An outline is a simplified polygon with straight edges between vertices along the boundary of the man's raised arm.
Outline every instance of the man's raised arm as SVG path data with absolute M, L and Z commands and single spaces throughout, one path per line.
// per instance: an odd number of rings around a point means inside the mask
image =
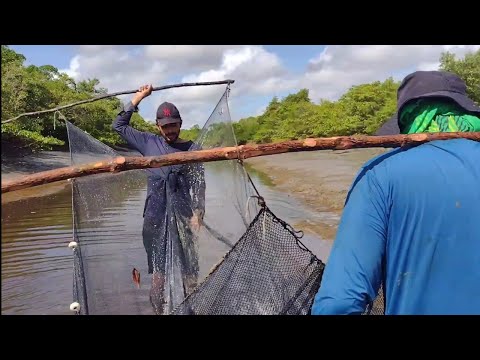
M 145 154 L 146 143 L 151 135 L 150 133 L 138 131 L 129 125 L 133 113 L 138 111 L 138 105 L 143 99 L 151 94 L 152 90 L 152 85 L 142 86 L 131 101 L 127 104 L 114 121 L 112 127 L 129 145 L 133 147 L 143 155 Z

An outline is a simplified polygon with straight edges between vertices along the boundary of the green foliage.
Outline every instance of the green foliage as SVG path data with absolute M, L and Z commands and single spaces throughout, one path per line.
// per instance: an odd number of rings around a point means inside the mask
M 1 61 L 2 67 L 6 65 L 7 64 L 13 63 L 17 63 L 21 66 L 26 59 L 23 55 L 19 54 L 12 50 L 7 46 L 5 45 L 1 45 Z
M 472 100 L 479 104 L 480 104 L 480 49 L 479 51 L 467 53 L 463 59 L 456 59 L 455 54 L 447 52 L 442 54 L 440 60 L 440 69 L 452 72 L 456 74 L 464 80 L 467 86 L 467 93 Z
M 390 78 L 382 82 L 375 82 L 352 87 L 337 102 L 322 101 L 318 104 L 313 104 L 309 98 L 308 90 L 304 89 L 295 94 L 290 94 L 281 101 L 274 97 L 264 113 L 257 117 L 248 117 L 234 124 L 234 128 L 239 144 L 244 144 L 250 142 L 260 143 L 287 140 L 294 140 L 309 137 L 336 136 L 358 134 L 372 134 L 396 111 L 396 93 L 399 83 Z
M 338 103 L 342 107 L 345 114 L 345 121 L 341 131 L 346 135 L 357 133 L 362 134 L 372 134 L 389 118 L 396 112 L 396 96 L 397 90 L 400 84 L 390 78 L 382 82 L 375 82 L 352 87 L 348 92 L 341 97 Z
M 49 109 L 108 93 L 105 88 L 98 88 L 99 79 L 89 79 L 84 81 L 76 82 L 66 74 L 59 73 L 58 69 L 51 65 L 35 66 L 24 66 L 25 57 L 12 50 L 7 46 L 2 45 L 2 121 L 16 116 L 22 113 Z M 54 113 L 49 113 L 35 117 L 24 117 L 12 122 L 2 125 L 2 143 L 7 142 L 21 148 L 25 148 L 33 150 L 52 149 L 58 146 L 64 146 L 67 140 L 67 135 L 64 122 L 57 120 L 54 126 Z M 127 144 L 112 129 L 112 123 L 121 106 L 120 100 L 116 98 L 109 98 L 62 110 L 61 113 L 72 123 L 101 141 L 109 145 L 123 145 Z M 133 115 L 131 125 L 142 131 L 156 131 L 155 126 L 147 122 L 137 114 Z
M 378 81 L 351 87 L 338 101 L 322 101 L 318 104 L 312 104 L 307 89 L 302 89 L 298 93 L 289 95 L 282 100 L 274 97 L 263 114 L 257 117 L 250 117 L 242 119 L 233 125 L 240 145 L 250 142 L 261 143 L 310 137 L 336 136 L 360 134 L 371 135 L 396 112 L 396 93 L 400 83 L 390 78 L 382 82 Z M 440 69 L 451 71 L 457 74 L 466 82 L 468 95 L 476 102 L 480 104 L 480 50 L 474 53 L 470 53 L 460 60 L 450 53 L 443 53 L 440 60 Z
M 55 138 L 51 136 L 42 136 L 37 132 L 28 130 L 20 129 L 14 124 L 10 123 L 6 123 L 2 128 L 2 140 L 6 140 L 13 144 L 17 143 L 17 145 L 22 144 L 20 145 L 26 146 L 33 150 L 40 150 L 46 148 L 50 149 L 53 146 L 61 146 L 65 145 L 65 142 Z M 3 134 L 4 130 L 6 134 Z
M 249 117 L 233 124 L 234 131 L 239 145 L 242 145 L 252 141 L 254 137 L 258 132 L 260 130 L 260 126 L 258 121 L 256 117 Z
M 200 129 L 199 125 L 194 125 L 192 128 L 188 129 L 181 129 L 180 136 L 181 139 L 193 141 L 197 140 L 200 134 L 201 129 Z
M 336 136 L 359 134 L 372 134 L 393 115 L 396 109 L 396 92 L 400 83 L 390 78 L 382 82 L 378 81 L 351 87 L 338 101 L 323 101 L 317 104 L 311 102 L 308 89 L 302 89 L 296 93 L 290 94 L 281 100 L 274 97 L 262 115 L 255 117 L 247 117 L 233 124 L 236 139 L 239 144 L 256 143 L 298 139 L 309 137 Z M 99 80 L 93 79 L 77 82 L 50 65 L 38 66 L 24 66 L 25 57 L 2 44 L 2 120 L 8 119 L 24 112 L 47 109 L 108 93 L 107 89 L 98 88 Z M 2 125 L 2 142 L 6 141 L 32 149 L 46 149 L 64 145 L 67 140 L 65 125 L 62 121 L 53 122 L 54 114 L 50 113 L 36 117 L 26 117 L 10 123 Z M 121 106 L 119 98 L 110 98 L 66 109 L 62 113 L 74 124 L 108 145 L 127 145 L 112 129 L 111 125 Z M 476 103 L 480 102 L 480 51 L 468 54 L 460 60 L 450 53 L 442 53 L 440 60 L 440 68 L 457 74 L 466 81 L 468 94 Z M 232 144 L 233 135 L 231 129 L 221 124 L 216 124 L 208 129 L 201 140 L 204 147 L 221 146 Z M 145 121 L 139 114 L 135 113 L 132 118 L 131 125 L 141 131 L 158 132 L 156 126 Z M 180 137 L 186 140 L 197 140 L 201 132 L 200 126 L 196 125 L 189 129 L 182 129 Z
M 219 123 L 214 123 L 208 126 L 208 128 L 203 131 L 201 135 L 201 138 L 197 140 L 203 148 L 224 147 L 233 145 L 234 134 L 231 127 L 226 123 L 221 122 Z

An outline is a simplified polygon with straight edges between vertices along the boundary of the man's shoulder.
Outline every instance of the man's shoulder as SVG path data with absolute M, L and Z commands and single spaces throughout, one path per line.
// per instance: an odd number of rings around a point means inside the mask
M 467 155 L 473 154 L 480 150 L 480 143 L 471 140 L 463 139 L 453 139 L 449 140 L 437 140 L 418 145 L 408 146 L 396 148 L 374 157 L 367 161 L 362 165 L 361 169 L 370 169 L 379 168 L 383 166 L 389 166 L 387 167 L 398 165 L 408 162 L 408 163 L 422 161 L 427 158 L 444 156 L 448 153 L 463 153 Z
M 466 152 L 471 153 L 480 151 L 480 142 L 468 139 L 458 138 L 459 139 L 439 140 L 433 141 L 423 145 L 428 145 L 437 149 L 444 150 L 449 150 L 455 152 Z
M 406 147 L 396 148 L 379 155 L 365 162 L 357 173 L 346 196 L 345 205 L 348 201 L 351 193 L 357 184 L 363 179 L 368 176 L 382 186 L 387 186 L 401 183 L 406 184 L 413 184 L 439 171 L 444 173 L 448 173 L 453 170 L 459 172 L 461 168 L 469 172 L 473 168 L 478 167 L 478 160 L 480 157 L 480 143 L 471 140 L 461 139 L 453 139 L 451 140 L 441 140 L 429 142 L 419 145 Z
M 148 131 L 144 132 L 146 139 L 147 142 L 151 142 L 155 143 L 158 142 L 162 142 L 164 141 L 163 137 L 160 136 L 156 134 L 152 133 Z
M 392 152 L 391 156 L 385 156 L 385 158 L 371 160 L 374 164 L 388 168 L 389 172 L 395 172 L 397 169 L 401 171 L 408 167 L 410 169 L 409 173 L 415 173 L 416 169 L 419 170 L 425 166 L 433 165 L 432 160 L 435 160 L 436 166 L 447 166 L 455 158 L 460 157 L 464 159 L 478 157 L 480 154 L 480 143 L 471 140 L 463 139 L 453 139 L 449 140 L 437 140 L 414 146 L 406 147 Z
M 363 164 L 355 176 L 347 195 L 345 203 L 348 201 L 350 194 L 356 185 L 367 175 L 376 179 L 380 183 L 384 184 L 399 177 L 403 177 L 408 174 L 411 174 L 416 165 L 413 163 L 419 160 L 419 156 L 418 152 L 423 153 L 425 152 L 424 144 L 420 145 L 394 148 L 370 159 Z M 424 156 L 420 154 L 420 158 Z
M 393 158 L 397 155 L 405 151 L 405 149 L 403 148 L 394 148 L 396 149 L 387 150 L 387 151 L 383 153 L 373 157 L 365 162 L 361 167 L 361 169 L 373 169 L 374 167 L 379 165 Z
M 163 137 L 153 133 L 149 132 L 145 132 L 145 137 L 147 152 L 154 154 L 160 153 L 161 155 L 163 153 L 158 149 L 160 149 L 164 148 L 167 144 Z
M 428 166 L 443 166 L 447 167 L 451 166 L 450 158 L 455 157 L 460 157 L 464 159 L 479 157 L 480 153 L 480 143 L 471 140 L 461 139 L 453 139 L 451 140 L 441 140 L 429 142 L 418 145 L 396 148 L 374 157 L 364 163 L 358 172 L 352 184 L 352 188 L 369 172 L 381 180 L 385 180 L 387 178 L 396 179 L 400 178 L 405 179 L 410 176 L 415 177 L 419 172 L 423 173 L 428 170 Z
M 354 183 L 358 182 L 365 174 L 372 170 L 378 169 L 391 163 L 396 161 L 399 159 L 400 155 L 404 153 L 407 149 L 403 148 L 395 148 L 387 151 L 368 160 L 362 165 L 357 173 L 355 178 Z
M 389 150 L 383 153 L 372 158 L 364 163 L 359 170 L 354 178 L 350 187 L 347 193 L 345 201 L 345 206 L 348 201 L 353 190 L 358 183 L 368 174 L 373 170 L 379 167 L 383 164 L 396 156 L 405 150 L 402 148 L 394 148 L 396 149 Z

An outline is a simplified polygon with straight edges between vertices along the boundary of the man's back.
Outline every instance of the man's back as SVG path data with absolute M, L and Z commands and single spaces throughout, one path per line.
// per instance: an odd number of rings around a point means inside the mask
M 388 226 L 387 255 L 386 267 L 387 271 L 387 313 L 458 313 L 459 311 L 469 313 L 480 313 L 480 143 L 466 140 L 452 140 L 432 142 L 396 155 L 385 163 L 384 173 L 390 184 L 391 207 Z
M 386 314 L 480 314 L 480 143 L 462 139 L 445 141 L 436 141 L 403 151 L 396 150 L 372 160 L 364 166 L 351 191 L 326 270 L 331 276 L 328 281 L 323 283 L 313 305 L 312 313 L 360 313 L 368 297 L 373 298 L 380 282 L 385 282 Z M 382 278 L 382 268 L 386 269 L 386 277 Z M 353 264 L 346 271 L 344 264 Z

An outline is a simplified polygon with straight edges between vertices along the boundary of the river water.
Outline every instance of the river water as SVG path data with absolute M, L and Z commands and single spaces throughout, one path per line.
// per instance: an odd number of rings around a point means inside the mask
M 23 190 L 2 194 L 2 314 L 73 314 L 68 308 L 72 301 L 73 265 L 72 251 L 67 245 L 72 239 L 72 190 L 69 182 L 64 181 Z M 145 261 L 141 238 L 141 214 L 144 203 L 144 189 L 133 187 L 122 192 L 121 196 L 112 193 L 104 210 L 103 221 L 95 230 L 99 238 L 112 240 L 123 250 L 142 255 L 138 258 L 132 258 L 133 255 L 122 255 L 114 259 L 111 254 L 95 254 L 99 258 L 103 257 L 106 261 L 129 262 L 137 264 L 143 274 L 145 270 L 145 265 L 138 265 Z M 268 176 L 251 168 L 249 173 L 260 193 L 265 199 L 270 208 L 278 217 L 291 224 L 304 222 L 315 223 L 338 218 L 338 214 L 311 208 L 284 190 L 272 185 Z M 47 170 L 70 165 L 70 154 L 63 152 L 44 152 L 27 157 L 2 159 L 2 181 L 23 174 Z M 323 239 L 318 234 L 306 233 L 302 242 L 323 261 L 327 261 L 331 242 Z M 207 181 L 211 197 L 226 197 L 225 190 L 229 188 L 223 173 L 212 172 Z M 219 246 L 204 253 L 204 268 L 208 269 L 219 260 L 229 248 L 224 246 Z M 231 210 L 222 211 L 219 207 L 215 215 L 218 224 L 227 223 L 231 217 Z M 353 166 L 347 170 L 349 176 L 357 170 Z M 131 222 L 137 222 L 136 230 L 132 232 Z M 93 197 L 98 196 L 94 188 L 89 196 Z

